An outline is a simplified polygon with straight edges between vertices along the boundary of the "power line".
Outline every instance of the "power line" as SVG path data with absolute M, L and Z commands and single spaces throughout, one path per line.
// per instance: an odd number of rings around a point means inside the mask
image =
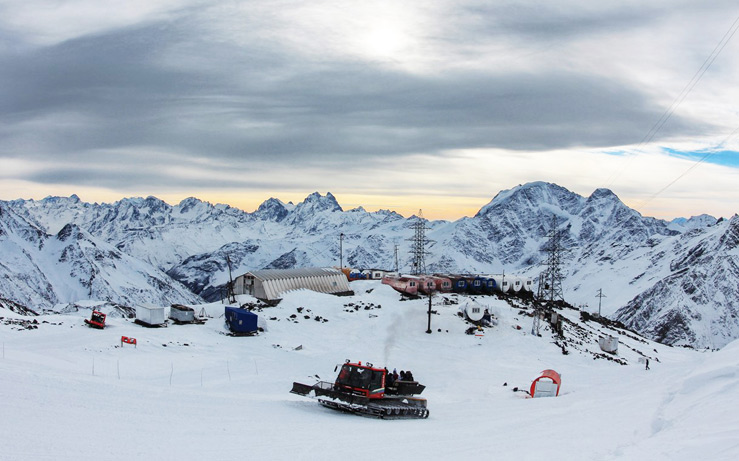
M 739 15 L 735 20 L 716 46 L 690 80 L 668 108 L 641 141 L 639 146 L 650 142 L 656 134 L 664 125 L 674 113 L 678 107 L 693 90 L 734 35 L 739 27 Z
M 720 54 L 739 29 L 739 15 L 737 17 L 726 32 L 700 67 L 671 104 L 645 135 L 637 146 L 632 150 L 637 150 L 643 146 L 651 142 L 656 135 L 672 116 L 677 109 L 697 85 Z M 608 181 L 607 186 L 610 188 L 618 177 L 627 168 L 623 168 L 614 173 Z M 654 198 L 675 182 L 684 176 L 686 172 L 657 193 L 651 198 Z
M 702 163 L 709 157 L 717 152 L 719 148 L 727 143 L 735 134 L 739 133 L 739 127 L 737 127 L 726 139 L 717 145 L 715 149 L 708 152 L 695 162 L 687 169 L 677 177 L 647 199 L 644 200 L 637 206 L 642 207 L 650 202 L 655 198 L 677 182 Z

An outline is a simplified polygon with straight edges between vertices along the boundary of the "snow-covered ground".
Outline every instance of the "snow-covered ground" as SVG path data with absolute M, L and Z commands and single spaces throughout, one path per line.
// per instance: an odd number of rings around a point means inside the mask
M 627 365 L 593 358 L 587 338 L 581 346 L 574 342 L 565 355 L 545 328 L 540 337 L 531 334 L 532 320 L 501 300 L 481 297 L 476 300 L 493 311 L 499 323 L 480 337 L 463 334 L 469 325 L 457 315 L 459 304 L 444 305 L 440 296 L 434 299 L 431 334 L 426 334 L 428 300 L 401 301 L 398 293 L 376 281 L 353 282 L 357 296 L 341 298 L 306 291 L 290 292 L 278 306 L 259 313 L 264 332 L 254 337 L 226 337 L 220 303 L 204 306 L 212 317 L 203 325 L 170 325 L 166 328 L 146 329 L 125 318 L 109 316 L 106 330 L 89 329 L 82 321 L 90 312 L 36 316 L 38 329 L 23 329 L 15 319 L 34 320 L 0 309 L 0 340 L 3 350 L 0 360 L 0 459 L 158 459 L 321 459 L 565 459 L 569 460 L 636 459 L 739 459 L 739 341 L 715 353 L 668 347 L 622 335 L 619 356 Z M 332 411 L 307 398 L 289 394 L 293 381 L 334 380 L 334 367 L 347 359 L 367 361 L 393 369 L 411 369 L 416 379 L 425 385 L 430 417 L 426 420 L 378 420 Z M 562 389 L 558 398 L 532 399 L 512 388 L 526 388 L 547 367 L 562 373 Z M 137 338 L 137 347 L 120 344 L 121 335 Z M 651 357 L 649 370 L 639 361 L 642 353 Z M 565 310 L 564 315 L 578 323 L 578 312 Z M 591 322 L 581 330 L 598 329 Z M 465 298 L 446 297 L 464 303 Z

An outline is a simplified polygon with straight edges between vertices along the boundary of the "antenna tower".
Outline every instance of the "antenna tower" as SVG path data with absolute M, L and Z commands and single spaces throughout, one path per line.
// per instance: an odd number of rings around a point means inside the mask
M 547 258 L 545 264 L 547 267 L 546 271 L 540 276 L 539 289 L 539 299 L 546 299 L 551 302 L 564 300 L 562 288 L 562 278 L 561 267 L 564 250 L 562 246 L 562 237 L 561 232 L 557 228 L 557 218 L 553 215 L 550 233 L 548 234 L 549 239 L 543 250 L 547 252 Z
M 430 253 L 426 250 L 426 245 L 432 241 L 426 238 L 425 234 L 428 229 L 426 225 L 427 221 L 423 218 L 422 211 L 420 209 L 417 218 L 413 225 L 414 235 L 410 240 L 412 243 L 412 247 L 410 252 L 412 256 L 412 268 L 411 272 L 413 275 L 426 274 L 425 256 Z
M 602 298 L 607 296 L 602 293 L 602 289 L 599 289 L 598 292 L 599 293 L 595 296 L 599 298 L 598 315 L 601 316 L 601 308 Z
M 232 264 L 230 258 L 228 254 L 226 254 L 226 260 L 228 268 L 229 274 L 229 281 L 227 289 L 227 295 L 230 303 L 235 303 L 236 301 L 234 286 L 232 275 Z

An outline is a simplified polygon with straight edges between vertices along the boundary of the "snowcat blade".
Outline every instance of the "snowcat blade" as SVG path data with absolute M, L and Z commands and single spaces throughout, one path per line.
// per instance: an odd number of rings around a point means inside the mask
M 296 382 L 294 382 L 293 385 L 292 390 L 289 392 L 296 394 L 306 396 L 304 395 L 308 395 L 313 388 L 313 386 L 308 385 Z

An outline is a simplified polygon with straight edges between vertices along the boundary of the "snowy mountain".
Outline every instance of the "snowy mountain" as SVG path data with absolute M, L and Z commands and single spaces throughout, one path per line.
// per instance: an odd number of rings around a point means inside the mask
M 554 222 L 566 249 L 563 264 L 563 288 L 565 299 L 575 305 L 593 305 L 599 288 L 604 292 L 602 313 L 609 316 L 622 308 L 617 317 L 637 329 L 671 344 L 688 344 L 698 347 L 720 347 L 739 335 L 739 327 L 731 320 L 721 327 L 710 326 L 732 318 L 739 296 L 737 256 L 728 248 L 734 220 L 717 220 L 706 215 L 670 222 L 642 216 L 622 203 L 609 189 L 598 189 L 586 198 L 553 183 L 533 182 L 500 192 L 474 216 L 454 221 L 427 221 L 427 236 L 431 241 L 426 264 L 428 272 L 518 273 L 536 278 L 544 271 L 545 247 Z M 297 205 L 270 198 L 253 213 L 189 198 L 172 207 L 154 197 L 125 199 L 111 204 L 86 204 L 76 197 L 4 202 L 3 207 L 25 223 L 22 232 L 29 240 L 72 224 L 92 238 L 105 242 L 124 255 L 166 272 L 165 278 L 180 281 L 193 293 L 210 300 L 218 299 L 229 277 L 228 256 L 233 277 L 253 269 L 338 265 L 341 258 L 350 267 L 394 269 L 396 247 L 400 271 L 410 270 L 410 242 L 416 217 L 405 218 L 392 211 L 343 210 L 333 195 L 313 193 Z M 11 261 L 4 252 L 0 262 L 5 280 L 32 278 L 24 297 L 5 296 L 35 309 L 41 299 L 32 293 L 43 292 L 56 285 L 53 267 L 37 268 L 25 254 L 16 250 Z M 679 315 L 680 321 L 666 320 L 678 299 L 689 299 L 690 314 Z M 694 288 L 674 285 L 686 270 L 695 271 Z M 700 248 L 702 257 L 688 257 L 692 247 Z M 623 314 L 644 310 L 641 316 Z M 721 261 L 721 271 L 712 268 Z M 103 252 L 99 258 L 113 258 Z
M 672 245 L 669 274 L 630 301 L 614 315 L 616 319 L 658 341 L 670 344 L 698 344 L 709 347 L 720 347 L 735 339 L 739 328 L 739 307 L 737 295 L 739 288 L 739 216 L 735 215 L 726 225 L 716 226 L 709 233 L 697 231 L 684 234 Z
M 184 287 L 157 269 L 142 261 L 125 254 L 108 243 L 95 238 L 75 224 L 67 224 L 54 235 L 50 235 L 0 203 L 0 246 L 2 253 L 0 289 L 4 297 L 37 311 L 50 308 L 59 303 L 88 299 L 113 300 L 118 303 L 132 305 L 144 303 L 166 304 L 176 302 L 197 302 L 199 298 Z

